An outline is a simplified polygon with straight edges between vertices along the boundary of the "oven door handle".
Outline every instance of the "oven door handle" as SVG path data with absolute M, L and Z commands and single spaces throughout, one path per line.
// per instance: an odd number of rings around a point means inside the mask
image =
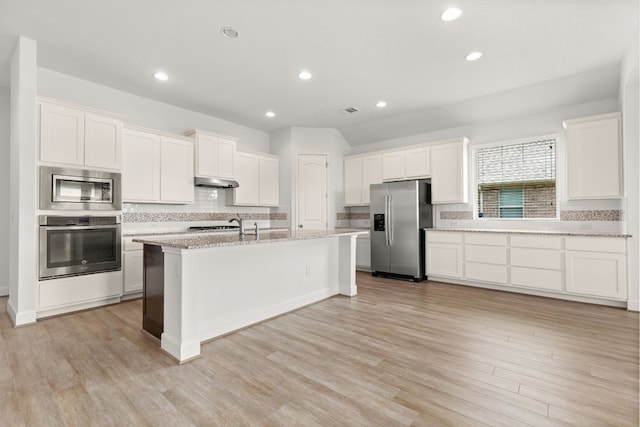
M 80 226 L 64 226 L 66 225 L 58 226 L 59 225 L 53 226 L 46 226 L 44 225 L 39 227 L 45 230 L 80 230 L 103 229 L 117 229 L 121 226 L 112 224 L 110 225 L 102 225 Z

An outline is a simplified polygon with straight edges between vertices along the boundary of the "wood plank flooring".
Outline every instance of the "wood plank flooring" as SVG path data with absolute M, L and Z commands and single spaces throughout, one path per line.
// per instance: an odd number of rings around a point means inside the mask
M 134 301 L 40 321 L 35 325 L 13 329 L 6 314 L 6 298 L 0 298 L 0 426 L 215 426 L 219 425 L 326 426 L 449 426 L 560 426 L 564 425 L 609 426 L 638 426 L 639 314 L 613 308 L 430 282 L 418 284 L 377 278 L 358 272 L 358 297 L 335 297 L 202 345 L 202 358 L 180 366 L 159 350 L 159 343 L 141 331 L 141 300 Z

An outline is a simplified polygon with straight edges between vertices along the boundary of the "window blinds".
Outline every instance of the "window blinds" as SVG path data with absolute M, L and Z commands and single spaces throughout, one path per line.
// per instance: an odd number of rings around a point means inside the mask
M 478 149 L 476 153 L 478 190 L 477 198 L 478 216 L 485 218 L 553 218 L 557 217 L 555 184 L 556 172 L 556 139 L 541 139 L 527 142 Z
M 479 149 L 477 151 L 478 184 L 501 184 L 531 182 L 555 181 L 556 152 L 555 147 L 556 143 L 555 139 L 544 140 Z

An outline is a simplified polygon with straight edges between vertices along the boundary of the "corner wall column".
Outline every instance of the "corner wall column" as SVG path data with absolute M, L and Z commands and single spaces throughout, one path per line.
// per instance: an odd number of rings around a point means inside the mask
M 6 309 L 15 327 L 36 322 L 37 244 L 36 202 L 37 196 L 37 150 L 36 127 L 37 113 L 36 107 L 37 59 L 37 45 L 35 41 L 19 36 L 10 61 L 11 76 L 10 91 L 10 190 L 9 272 L 9 298 Z

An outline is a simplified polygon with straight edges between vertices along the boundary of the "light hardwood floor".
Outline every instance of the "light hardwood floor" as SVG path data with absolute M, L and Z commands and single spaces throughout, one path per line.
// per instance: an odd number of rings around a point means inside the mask
M 180 366 L 159 350 L 157 342 L 141 332 L 141 300 L 39 321 L 36 325 L 12 329 L 6 313 L 6 298 L 0 299 L 0 426 L 104 426 L 275 425 L 282 426 L 395 425 L 508 426 L 587 425 L 638 426 L 639 314 L 618 309 L 431 282 L 418 284 L 382 279 L 358 272 L 358 297 L 335 297 L 202 345 L 202 358 Z

